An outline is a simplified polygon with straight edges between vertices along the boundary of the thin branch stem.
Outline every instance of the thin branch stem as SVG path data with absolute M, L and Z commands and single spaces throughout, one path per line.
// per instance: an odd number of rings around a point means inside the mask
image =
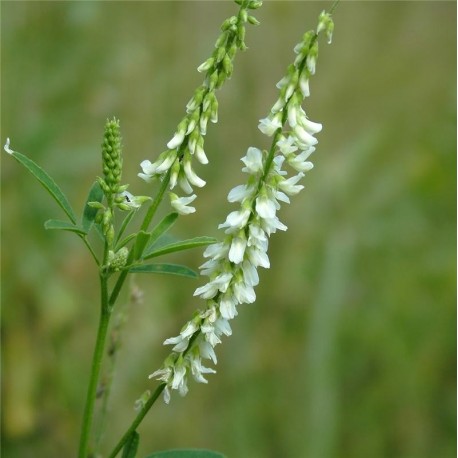
M 146 232 L 154 216 L 168 186 L 170 179 L 171 172 L 169 168 L 169 170 L 162 180 L 161 186 L 157 194 L 149 208 L 143 222 L 140 229 Z
M 122 437 L 109 456 L 109 458 L 115 458 L 129 438 L 130 436 L 136 429 L 150 409 L 154 404 L 167 385 L 163 383 L 157 387 L 155 391 L 148 400 L 143 407 L 134 420 L 129 428 L 126 432 Z

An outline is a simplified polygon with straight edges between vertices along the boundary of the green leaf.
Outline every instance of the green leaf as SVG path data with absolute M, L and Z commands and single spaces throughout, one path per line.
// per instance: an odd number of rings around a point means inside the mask
M 150 240 L 151 234 L 144 231 L 141 231 L 137 234 L 134 247 L 134 251 L 135 259 L 137 259 L 141 258 L 141 256 L 149 240 Z
M 128 243 L 133 239 L 135 238 L 137 234 L 135 233 L 133 233 L 126 237 L 120 242 L 116 245 L 116 251 L 120 249 L 120 248 L 124 246 Z
M 135 266 L 130 268 L 128 272 L 135 273 L 152 273 L 169 274 L 183 276 L 193 278 L 197 278 L 198 274 L 193 270 L 186 266 L 174 264 L 166 263 L 156 263 L 152 264 L 148 264 Z
M 169 450 L 156 452 L 152 454 L 147 456 L 146 458 L 226 458 L 226 456 L 218 452 L 200 449 L 178 449 L 174 450 Z
M 124 445 L 122 454 L 122 458 L 135 458 L 137 454 L 137 451 L 139 443 L 139 435 L 137 431 L 133 431 L 129 437 L 125 445 Z
M 12 151 L 11 155 L 31 173 L 43 186 L 50 194 L 67 215 L 74 224 L 76 224 L 76 218 L 73 210 L 67 198 L 53 179 L 39 166 L 32 160 L 20 153 Z
M 50 230 L 60 230 L 74 232 L 81 235 L 87 235 L 87 232 L 82 228 L 81 227 L 65 221 L 50 219 L 51 220 L 47 220 L 44 224 L 45 229 Z
M 153 229 L 151 233 L 150 243 L 153 244 L 157 239 L 171 228 L 175 222 L 178 217 L 178 213 L 171 213 L 163 218 Z
M 134 209 L 130 211 L 124 219 L 122 223 L 117 236 L 116 243 L 120 243 L 119 242 L 126 229 L 128 225 L 132 219 L 136 212 L 136 210 Z
M 143 259 L 148 259 L 159 256 L 169 253 L 186 250 L 202 246 L 207 246 L 217 242 L 216 238 L 203 236 L 171 243 L 158 247 L 153 246 L 147 251 L 143 257 Z
M 90 206 L 88 202 L 102 202 L 103 197 L 104 195 L 99 183 L 96 181 L 92 186 L 87 197 L 82 217 L 82 226 L 85 231 L 89 232 L 98 211 L 98 209 Z

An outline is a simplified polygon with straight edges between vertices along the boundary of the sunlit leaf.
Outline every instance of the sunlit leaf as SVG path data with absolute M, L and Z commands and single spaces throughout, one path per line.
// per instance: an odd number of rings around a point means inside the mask
M 73 210 L 66 196 L 65 195 L 53 179 L 39 166 L 32 160 L 23 154 L 14 151 L 10 154 L 29 171 L 43 186 L 50 194 L 67 215 L 73 223 L 76 223 L 76 218 Z
M 166 244 L 159 247 L 151 247 L 142 258 L 147 259 L 160 256 L 169 253 L 186 250 L 202 246 L 206 246 L 217 242 L 216 238 L 203 236 L 194 238 Z
M 129 269 L 130 272 L 135 273 L 148 273 L 169 274 L 183 276 L 193 278 L 197 278 L 198 274 L 193 270 L 185 266 L 181 265 L 166 263 L 157 263 L 153 264 L 148 264 L 135 266 Z

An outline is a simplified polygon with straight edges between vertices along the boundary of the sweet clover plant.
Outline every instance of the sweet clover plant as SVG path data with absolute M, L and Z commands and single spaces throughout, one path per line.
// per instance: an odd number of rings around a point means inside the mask
M 207 383 L 217 361 L 216 348 L 223 338 L 232 334 L 230 322 L 237 316 L 241 305 L 256 301 L 255 287 L 259 284 L 258 268 L 270 268 L 268 249 L 271 234 L 288 229 L 277 216 L 279 209 L 303 189 L 302 180 L 313 167 L 310 157 L 315 150 L 317 142 L 315 135 L 321 131 L 323 125 L 309 120 L 302 106 L 304 99 L 310 96 L 309 82 L 316 70 L 320 34 L 324 34 L 331 44 L 333 29 L 332 10 L 320 13 L 317 29 L 306 32 L 294 49 L 295 59 L 288 67 L 285 75 L 277 84 L 279 94 L 267 116 L 259 122 L 259 130 L 269 138 L 270 146 L 266 149 L 250 146 L 241 159 L 246 180 L 230 191 L 226 199 L 236 207 L 218 227 L 222 231 L 219 239 L 206 236 L 176 241 L 167 237 L 167 232 L 180 216 L 195 213 L 196 188 L 203 188 L 207 183 L 194 172 L 194 163 L 208 164 L 213 152 L 205 149 L 205 136 L 210 124 L 218 122 L 218 105 L 217 92 L 233 74 L 236 53 L 247 49 L 245 42 L 246 24 L 259 25 L 252 13 L 263 5 L 259 0 L 234 0 L 239 6 L 238 13 L 224 21 L 212 55 L 197 68 L 205 77 L 186 105 L 186 113 L 179 123 L 165 150 L 156 157 L 142 161 L 139 177 L 147 182 L 159 182 L 158 192 L 151 196 L 134 196 L 123 181 L 123 160 L 120 121 L 115 118 L 107 120 L 101 147 L 102 170 L 90 190 L 82 215 L 78 218 L 63 191 L 45 171 L 27 156 L 13 150 L 8 138 L 3 149 L 34 175 L 66 214 L 68 220 L 47 220 L 44 228 L 74 232 L 88 249 L 98 268 L 100 284 L 100 318 L 89 379 L 79 446 L 79 458 L 100 456 L 101 433 L 94 433 L 93 420 L 109 326 L 121 291 L 129 274 L 138 273 L 156 273 L 198 277 L 197 273 L 185 266 L 151 260 L 170 253 L 206 246 L 200 275 L 209 279 L 195 290 L 197 310 L 176 335 L 165 340 L 164 344 L 173 347 L 160 368 L 149 368 L 151 384 L 160 381 L 153 391 L 146 391 L 135 403 L 137 414 L 123 436 L 115 442 L 110 456 L 136 457 L 139 440 L 137 427 L 162 393 L 165 402 L 169 403 L 175 391 L 184 396 L 189 392 L 191 378 L 199 383 Z M 215 452 L 183 450 L 154 453 L 149 457 L 210 457 L 223 456 Z M 155 220 L 157 209 L 167 195 L 172 211 L 160 220 Z M 130 229 L 141 206 L 148 206 L 145 215 L 137 230 Z M 101 242 L 98 247 L 89 236 L 91 232 L 97 233 Z M 107 388 L 103 394 L 105 404 L 110 393 Z

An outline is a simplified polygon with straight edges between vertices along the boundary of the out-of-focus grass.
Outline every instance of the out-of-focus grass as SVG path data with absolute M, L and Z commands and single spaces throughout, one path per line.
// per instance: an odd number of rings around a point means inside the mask
M 237 458 L 294 457 L 455 457 L 455 342 L 456 22 L 455 2 L 342 2 L 335 13 L 335 41 L 330 47 L 323 43 L 306 110 L 311 119 L 325 124 L 314 160 L 316 168 L 306 177 L 306 190 L 279 214 L 290 230 L 271 237 L 271 269 L 261 273 L 257 304 L 242 307 L 233 325 L 234 335 L 218 348 L 218 371 L 207 386 L 193 384 L 187 398 L 174 397 L 170 406 L 156 405 L 141 428 L 141 453 L 157 449 L 186 446 L 215 448 Z M 2 55 L 2 141 L 11 136 L 12 146 L 47 167 L 79 209 L 99 167 L 99 147 L 106 117 L 120 117 L 125 147 L 125 180 L 138 195 L 153 191 L 135 177 L 141 160 L 157 156 L 171 136 L 193 90 L 202 79 L 195 69 L 211 51 L 221 21 L 237 9 L 231 2 L 3 2 L 1 23 Z M 42 222 L 60 212 L 39 187 L 14 161 L 2 156 L 3 299 L 2 304 L 3 366 L 2 450 L 8 458 L 70 456 L 75 454 L 98 311 L 96 271 L 79 241 L 70 234 L 45 233 Z M 237 56 L 234 75 L 220 93 L 220 122 L 206 136 L 210 165 L 198 169 L 209 185 L 198 193 L 197 214 L 180 220 L 174 229 L 176 236 L 219 235 L 215 228 L 232 207 L 224 202 L 227 191 L 242 180 L 239 159 L 249 145 L 268 146 L 255 127 L 276 99 L 275 85 L 293 56 L 291 50 L 304 31 L 315 26 L 318 13 L 328 4 L 311 2 L 267 2 L 257 15 L 263 24 L 247 31 L 248 52 Z M 107 443 L 111 445 L 133 417 L 133 402 L 144 390 L 155 386 L 145 377 L 159 366 L 166 353 L 160 342 L 177 332 L 200 302 L 191 298 L 196 282 L 158 277 L 136 277 L 135 282 L 144 292 L 144 302 L 131 309 L 113 390 Z M 202 263 L 199 251 L 184 255 L 184 261 L 195 267 Z

